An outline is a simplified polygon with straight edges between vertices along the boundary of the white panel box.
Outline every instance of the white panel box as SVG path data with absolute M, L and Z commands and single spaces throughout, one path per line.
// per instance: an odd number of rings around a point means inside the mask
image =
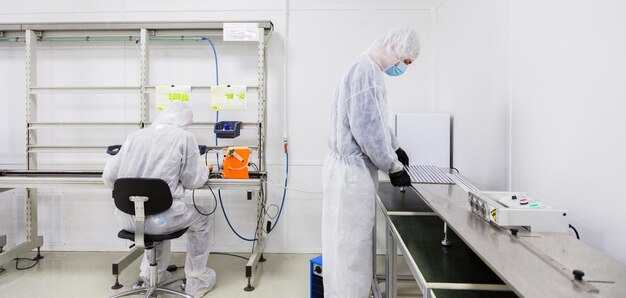
M 440 113 L 399 113 L 395 115 L 395 132 L 401 146 L 406 152 L 410 158 L 411 164 L 418 165 L 432 165 L 447 168 L 451 166 L 451 118 L 450 114 Z
M 551 232 L 566 233 L 569 227 L 569 223 L 567 217 L 567 210 L 553 207 L 540 201 L 526 193 L 516 192 L 476 192 L 470 191 L 468 200 L 472 212 L 488 222 L 492 222 L 501 227 L 522 227 L 526 228 L 532 232 Z

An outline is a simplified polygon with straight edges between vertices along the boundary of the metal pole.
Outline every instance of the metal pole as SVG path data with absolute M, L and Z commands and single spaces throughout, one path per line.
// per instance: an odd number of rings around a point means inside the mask
M 26 71 L 25 75 L 26 81 L 26 127 L 28 128 L 32 122 L 37 122 L 37 108 L 36 95 L 31 92 L 31 88 L 37 86 L 37 36 L 35 32 L 31 30 L 26 30 L 25 35 L 26 40 L 25 44 L 26 58 Z M 28 152 L 29 147 L 37 144 L 37 131 L 27 130 L 27 169 L 37 169 L 37 161 L 36 154 Z
M 444 222 L 444 238 L 441 242 L 442 245 L 446 247 L 451 246 L 452 244 L 451 242 L 448 238 L 447 228 L 447 224 L 448 223 Z
M 148 91 L 149 81 L 149 51 L 148 47 L 149 39 L 149 34 L 147 28 L 141 28 L 140 31 L 140 69 L 141 91 L 141 129 L 149 122 L 149 95 Z
M 376 222 L 377 204 L 375 204 L 374 209 L 374 222 L 372 234 L 372 271 L 373 275 L 372 280 L 373 281 L 372 286 L 372 290 L 374 294 L 375 298 L 376 296 L 377 298 L 379 289 L 377 277 L 377 265 L 376 263 L 377 259 L 376 242 L 377 244 Z
M 397 296 L 396 292 L 397 288 L 396 284 L 397 278 L 396 261 L 397 263 L 397 250 L 395 242 L 391 233 L 391 229 L 389 227 L 389 223 L 387 223 L 386 228 L 386 263 L 387 267 L 386 272 L 386 285 L 385 285 L 387 298 L 394 298 Z
M 35 31 L 31 30 L 26 30 L 25 35 L 26 40 L 25 44 L 26 56 L 26 127 L 28 128 L 32 122 L 37 122 L 37 108 L 36 95 L 31 92 L 31 88 L 37 85 L 37 36 Z M 37 235 L 37 189 L 27 189 L 26 208 L 26 231 L 27 241 L 33 240 Z M 38 169 L 36 153 L 29 151 L 30 147 L 37 144 L 37 132 L 32 130 L 27 130 L 27 170 Z
M 264 29 L 259 27 L 258 56 L 258 111 L 259 133 L 258 143 L 259 149 L 259 167 L 260 171 L 265 171 L 266 166 L 265 153 L 265 141 L 267 128 L 267 117 L 266 113 L 267 101 L 266 85 L 265 48 L 266 45 L 265 40 Z

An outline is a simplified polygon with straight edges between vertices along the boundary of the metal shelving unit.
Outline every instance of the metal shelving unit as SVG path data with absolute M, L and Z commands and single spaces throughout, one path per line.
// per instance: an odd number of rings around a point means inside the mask
M 225 22 L 137 22 L 95 23 L 46 23 L 0 24 L 0 46 L 7 42 L 23 42 L 25 47 L 26 61 L 26 123 L 27 131 L 26 146 L 27 171 L 39 171 L 37 153 L 105 152 L 105 146 L 51 146 L 38 144 L 38 130 L 82 128 L 143 128 L 149 126 L 149 95 L 155 92 L 155 87 L 149 83 L 149 57 L 151 41 L 179 41 L 200 40 L 201 37 L 222 35 Z M 140 56 L 140 86 L 40 86 L 37 81 L 37 50 L 40 43 L 69 42 L 84 42 L 110 41 L 133 41 L 138 43 Z M 38 121 L 37 109 L 38 96 L 44 94 L 138 94 L 140 98 L 140 122 L 48 122 Z M 37 226 L 37 187 L 73 186 L 88 187 L 102 187 L 102 182 L 92 177 L 78 177 L 74 175 L 66 177 L 56 175 L 52 177 L 30 175 L 26 177 L 0 177 L 0 191 L 15 188 L 25 187 L 27 192 L 26 207 L 26 225 L 27 241 L 8 251 L 0 254 L 0 265 L 30 250 L 41 247 L 43 243 L 43 237 L 38 235 Z M 266 172 L 266 139 L 267 127 L 266 68 L 265 51 L 273 31 L 272 21 L 244 21 L 231 23 L 258 23 L 259 37 L 257 44 L 257 67 L 258 85 L 248 87 L 248 91 L 258 93 L 258 105 L 257 122 L 245 122 L 242 129 L 257 130 L 256 144 L 250 147 L 258 153 L 259 172 Z M 244 180 L 210 179 L 207 185 L 215 189 L 243 190 L 249 192 L 256 192 L 257 206 L 257 216 L 254 249 L 245 269 L 248 285 L 247 290 L 253 289 L 256 268 L 262 257 L 265 245 L 264 218 L 267 185 L 264 180 L 256 178 Z M 191 86 L 191 93 L 209 93 L 211 85 Z M 214 122 L 192 124 L 192 129 L 212 129 Z

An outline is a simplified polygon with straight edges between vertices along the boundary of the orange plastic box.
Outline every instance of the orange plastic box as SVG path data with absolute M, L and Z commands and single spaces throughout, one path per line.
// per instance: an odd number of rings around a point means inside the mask
M 223 178 L 230 179 L 249 179 L 249 172 L 248 165 L 250 154 L 250 147 L 229 147 L 224 157 L 223 166 Z

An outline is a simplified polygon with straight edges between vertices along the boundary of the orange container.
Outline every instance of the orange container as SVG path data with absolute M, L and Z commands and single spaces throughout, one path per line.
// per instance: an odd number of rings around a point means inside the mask
M 248 165 L 250 154 L 250 147 L 229 147 L 224 157 L 223 166 L 223 178 L 230 179 L 249 179 L 249 172 Z

